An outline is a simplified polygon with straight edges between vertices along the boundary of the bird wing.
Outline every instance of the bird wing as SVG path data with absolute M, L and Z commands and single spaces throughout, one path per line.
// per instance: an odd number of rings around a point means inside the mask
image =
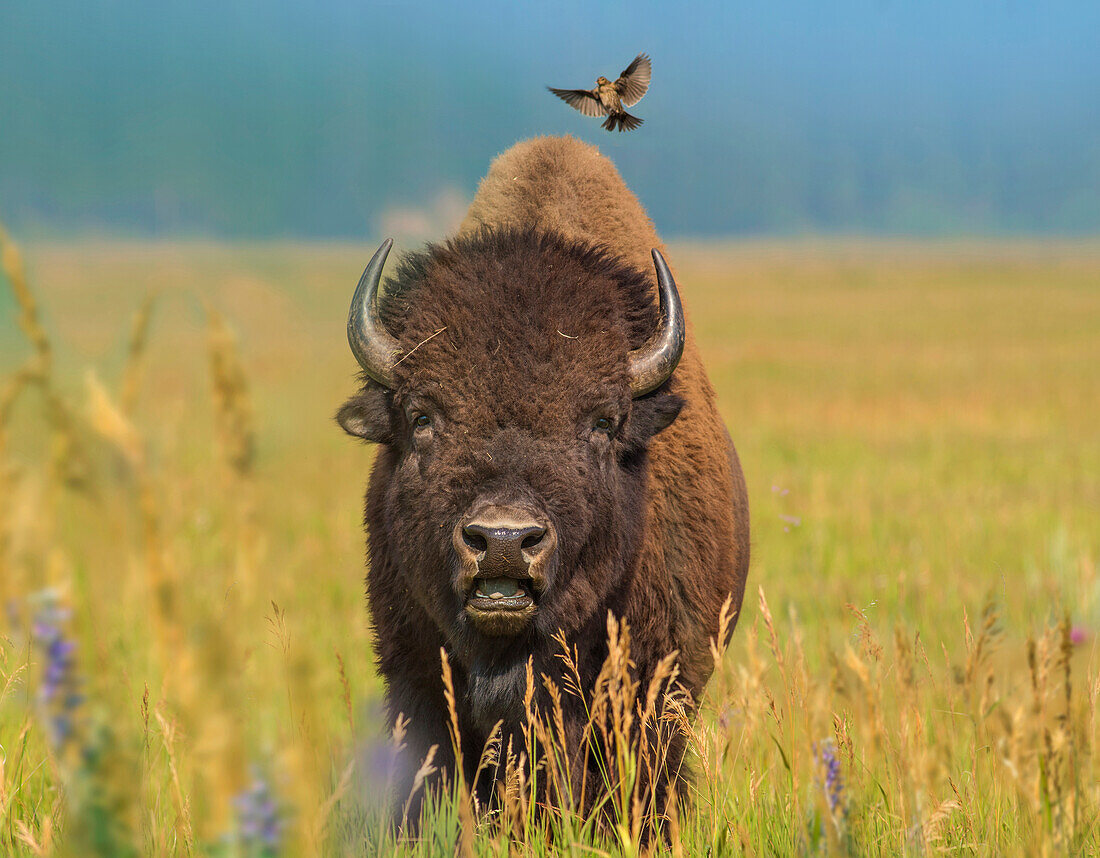
M 646 93 L 651 79 L 651 61 L 647 54 L 643 53 L 638 55 L 622 73 L 615 83 L 615 87 L 625 107 L 630 107 L 637 103 Z
M 605 115 L 606 111 L 593 91 L 577 89 L 560 89 L 548 87 L 550 91 L 586 116 L 597 117 Z

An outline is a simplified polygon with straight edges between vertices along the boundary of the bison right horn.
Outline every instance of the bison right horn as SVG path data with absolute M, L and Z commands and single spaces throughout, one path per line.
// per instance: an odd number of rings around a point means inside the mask
M 636 398 L 657 389 L 668 379 L 680 361 L 685 343 L 685 323 L 681 304 L 674 279 L 662 255 L 656 248 L 652 252 L 658 280 L 660 322 L 657 329 L 644 346 L 629 353 L 632 396 Z
M 377 309 L 377 294 L 384 265 L 394 240 L 388 237 L 382 244 L 371 259 L 360 280 L 352 300 L 347 326 L 348 341 L 355 358 L 368 376 L 387 388 L 394 388 L 393 366 L 395 357 L 401 351 L 399 343 L 385 328 Z

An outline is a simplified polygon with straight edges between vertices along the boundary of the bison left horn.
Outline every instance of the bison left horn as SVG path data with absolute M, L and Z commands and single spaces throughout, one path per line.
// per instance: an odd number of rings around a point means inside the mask
M 681 304 L 674 279 L 662 255 L 656 248 L 652 252 L 658 280 L 660 322 L 657 329 L 644 346 L 629 353 L 629 359 L 632 397 L 640 397 L 658 388 L 669 378 L 681 359 L 685 343 L 685 323 Z
M 398 340 L 387 332 L 377 310 L 377 294 L 384 265 L 393 242 L 391 238 L 385 240 L 369 262 L 358 284 L 352 300 L 347 326 L 349 345 L 357 361 L 368 376 L 388 389 L 394 387 L 393 367 L 395 357 L 401 350 Z

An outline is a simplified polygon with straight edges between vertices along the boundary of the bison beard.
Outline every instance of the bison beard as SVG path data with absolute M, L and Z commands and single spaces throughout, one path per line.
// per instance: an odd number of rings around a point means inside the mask
M 480 734 L 487 736 L 498 721 L 508 725 L 520 724 L 524 717 L 523 697 L 526 690 L 526 658 L 516 658 L 500 663 L 474 655 L 469 668 L 468 691 L 466 697 L 471 723 Z
M 533 708 L 547 718 L 554 704 L 541 677 L 591 696 L 608 655 L 609 612 L 630 630 L 630 653 L 641 706 L 664 657 L 677 652 L 678 680 L 660 690 L 697 700 L 714 666 L 709 643 L 719 637 L 722 604 L 740 608 L 748 562 L 748 513 L 743 477 L 697 352 L 680 319 L 675 283 L 656 252 L 656 280 L 640 263 L 659 242 L 648 219 L 607 160 L 575 140 L 547 138 L 519 145 L 501 157 L 487 176 L 458 238 L 404 258 L 380 296 L 375 294 L 389 244 L 372 259 L 354 300 L 348 336 L 365 373 L 363 387 L 337 414 L 346 432 L 382 445 L 368 485 L 365 515 L 369 554 L 368 596 L 391 722 L 401 714 L 410 719 L 404 774 L 395 794 L 396 821 L 415 831 L 424 789 L 406 806 L 414 772 L 433 744 L 439 769 L 452 778 L 458 765 L 451 748 L 439 653 L 446 651 L 452 670 L 465 779 L 489 806 L 504 764 L 476 771 L 484 744 L 498 723 L 517 755 L 523 748 L 529 666 L 536 683 Z M 586 731 L 591 700 L 562 693 L 562 750 L 570 760 L 571 798 L 585 814 L 600 801 L 609 757 L 616 751 Z M 665 730 L 668 759 L 648 770 L 640 786 L 657 818 L 683 773 L 683 737 Z M 575 679 L 569 679 L 557 635 L 576 653 Z M 544 790 L 539 801 L 565 802 L 565 790 L 552 794 Z M 635 717 L 634 750 L 647 738 Z

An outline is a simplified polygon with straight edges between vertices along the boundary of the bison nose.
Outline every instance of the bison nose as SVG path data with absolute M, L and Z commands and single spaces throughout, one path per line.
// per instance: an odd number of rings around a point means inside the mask
M 494 517 L 478 517 L 462 526 L 462 544 L 469 558 L 477 563 L 479 576 L 528 578 L 530 565 L 542 554 L 546 547 L 546 527 L 530 519 Z

